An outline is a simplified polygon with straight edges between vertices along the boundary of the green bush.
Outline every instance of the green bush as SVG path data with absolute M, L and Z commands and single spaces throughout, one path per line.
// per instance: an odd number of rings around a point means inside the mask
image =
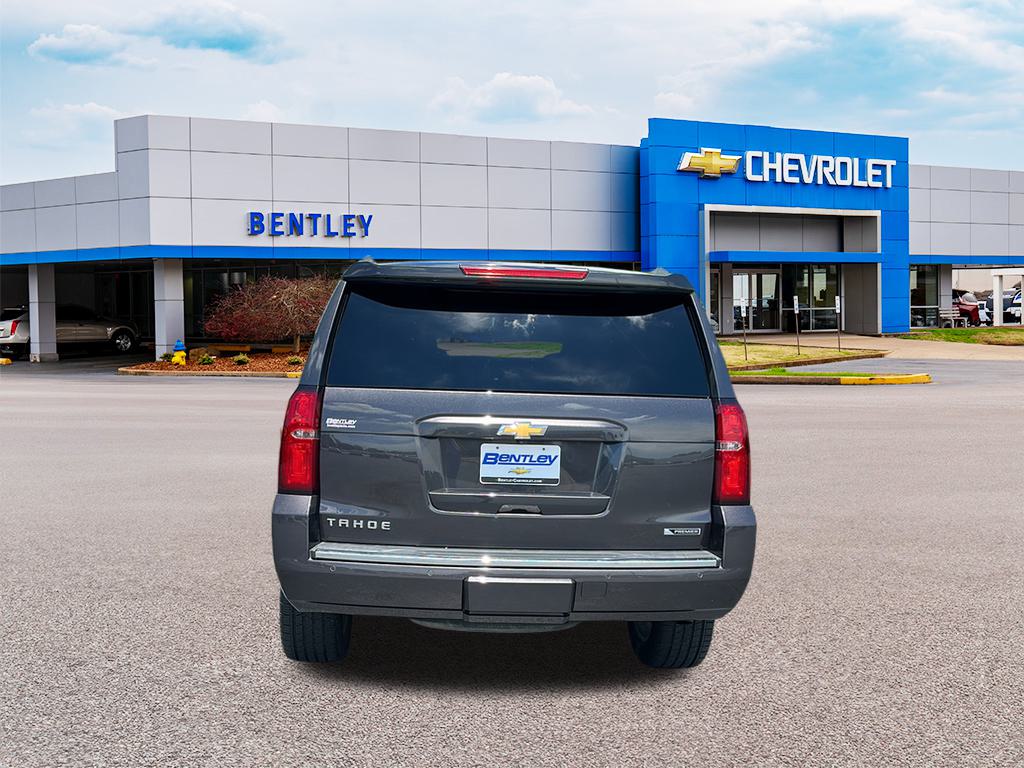
M 200 365 L 212 365 L 214 362 L 214 358 L 208 354 L 204 354 L 199 358 L 198 363 Z
M 173 358 L 173 352 L 164 352 L 160 357 L 161 361 L 166 362 L 170 362 Z
M 299 365 L 304 362 L 302 358 L 296 355 L 292 355 L 287 358 L 286 362 L 291 365 Z
M 242 365 L 246 365 L 250 363 L 250 359 L 247 355 L 243 354 L 239 354 L 232 358 L 232 359 L 235 364 L 240 366 Z

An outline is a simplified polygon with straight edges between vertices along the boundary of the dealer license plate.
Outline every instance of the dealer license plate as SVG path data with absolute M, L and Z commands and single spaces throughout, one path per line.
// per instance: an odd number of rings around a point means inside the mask
M 560 474 L 560 446 L 549 445 L 482 444 L 480 452 L 480 482 L 486 484 L 535 485 L 558 485 Z

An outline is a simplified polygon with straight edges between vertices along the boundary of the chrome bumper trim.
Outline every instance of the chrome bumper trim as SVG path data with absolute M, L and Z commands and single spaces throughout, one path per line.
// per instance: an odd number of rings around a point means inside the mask
M 552 550 L 496 550 L 432 547 L 396 546 L 321 542 L 311 549 L 310 555 L 313 560 L 368 564 L 439 567 L 610 570 L 694 569 L 718 568 L 722 562 L 718 556 L 707 551 L 653 550 L 636 551 Z

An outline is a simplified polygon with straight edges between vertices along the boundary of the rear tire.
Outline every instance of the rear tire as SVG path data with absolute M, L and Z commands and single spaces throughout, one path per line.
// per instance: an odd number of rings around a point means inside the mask
M 349 648 L 351 632 L 351 615 L 314 612 L 300 612 L 293 607 L 282 592 L 280 596 L 280 632 L 283 651 L 288 658 L 295 661 L 324 663 L 342 661 L 346 656 Z
M 627 622 L 631 646 L 638 659 L 646 665 L 655 668 L 677 669 L 695 667 L 703 661 L 709 649 L 712 640 L 714 620 L 696 621 Z

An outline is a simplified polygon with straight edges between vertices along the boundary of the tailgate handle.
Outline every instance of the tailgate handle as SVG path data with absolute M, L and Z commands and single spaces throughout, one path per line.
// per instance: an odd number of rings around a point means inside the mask
M 505 504 L 498 508 L 498 513 L 501 514 L 515 513 L 524 514 L 541 514 L 540 506 L 529 505 Z

